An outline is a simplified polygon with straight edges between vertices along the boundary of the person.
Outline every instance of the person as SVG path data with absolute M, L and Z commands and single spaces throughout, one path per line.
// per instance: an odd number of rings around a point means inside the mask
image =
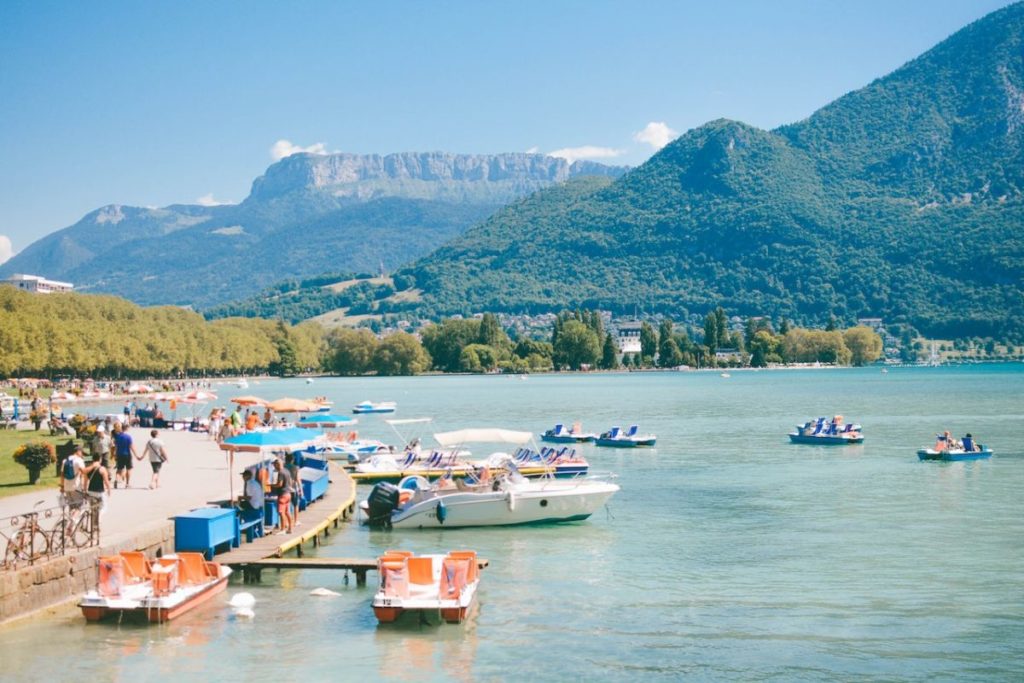
M 260 421 L 256 411 L 252 411 L 247 414 L 245 422 L 245 427 L 246 431 L 250 432 L 255 430 L 258 425 Z
M 269 426 L 272 424 L 273 419 L 273 415 L 271 410 L 268 406 L 265 410 L 262 421 L 264 425 Z
M 242 474 L 244 484 L 243 489 L 243 493 L 239 501 L 239 508 L 243 514 L 257 511 L 263 515 L 264 499 L 264 493 L 262 485 L 254 478 L 253 473 L 251 469 L 245 469 Z
M 159 432 L 154 428 L 150 433 L 150 438 L 144 449 L 144 455 L 148 456 L 152 469 L 152 474 L 151 481 L 149 485 L 149 489 L 155 489 L 159 487 L 159 476 L 162 465 L 168 458 L 166 452 L 165 446 L 158 436 Z
M 92 452 L 91 463 L 85 468 L 83 473 L 86 481 L 85 490 L 86 495 L 98 501 L 97 518 L 102 514 L 105 508 L 106 498 L 110 496 L 111 487 L 108 467 L 104 463 L 104 458 L 100 452 Z
M 71 507 L 79 507 L 82 502 L 82 482 L 85 465 L 82 446 L 77 445 L 73 453 L 66 458 L 61 468 L 60 489 L 63 500 L 62 504 Z
M 963 440 L 963 450 L 966 452 L 973 452 L 979 450 L 976 445 L 973 441 L 972 433 L 967 433 Z
M 117 488 L 118 482 L 122 481 L 125 489 L 130 488 L 130 476 L 133 465 L 133 458 L 138 458 L 135 451 L 132 438 L 128 431 L 127 426 L 119 426 L 115 428 L 114 442 L 116 471 L 115 475 L 114 488 Z
M 232 429 L 232 435 L 236 435 L 241 432 L 242 424 L 242 417 L 240 413 L 239 406 L 236 405 L 230 417 L 230 422 Z
M 96 431 L 90 445 L 90 451 L 92 456 L 99 455 L 104 468 L 109 467 L 109 459 L 111 444 L 111 440 L 103 423 L 96 426 Z
M 232 425 L 230 420 L 223 420 L 220 426 L 219 442 L 223 443 L 225 439 L 231 438 L 233 435 L 233 430 Z
M 283 462 L 279 459 L 275 459 L 273 465 L 276 476 L 276 480 L 272 487 L 272 491 L 277 495 L 278 512 L 280 519 L 278 529 L 290 534 L 293 530 L 293 522 L 291 514 L 291 495 L 293 486 L 291 473 L 285 468 Z
M 291 504 L 292 518 L 294 525 L 299 525 L 298 517 L 303 493 L 301 481 L 299 474 L 299 467 L 293 453 L 287 453 L 285 457 L 285 466 L 292 478 L 292 495 Z

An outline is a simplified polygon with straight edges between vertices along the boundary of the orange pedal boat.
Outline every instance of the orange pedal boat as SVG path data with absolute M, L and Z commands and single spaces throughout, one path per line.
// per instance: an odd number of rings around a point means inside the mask
M 380 623 L 393 622 L 407 612 L 417 613 L 422 620 L 431 622 L 431 617 L 437 617 L 449 623 L 460 623 L 464 621 L 475 600 L 479 581 L 479 568 L 475 551 L 453 551 L 446 555 L 416 555 L 407 551 L 388 551 L 378 559 L 380 586 L 373 599 L 373 609 Z
M 226 566 L 206 561 L 202 553 L 183 552 L 148 561 L 143 553 L 126 551 L 119 554 L 99 558 L 98 587 L 84 595 L 79 605 L 87 621 L 94 622 L 113 616 L 136 616 L 154 623 L 169 621 L 205 602 L 225 589 L 232 570 Z

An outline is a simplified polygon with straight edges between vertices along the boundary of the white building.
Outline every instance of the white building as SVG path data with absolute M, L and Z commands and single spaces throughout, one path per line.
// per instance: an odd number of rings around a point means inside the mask
M 73 290 L 73 284 L 64 282 L 49 280 L 39 276 L 23 274 L 14 274 L 6 280 L 4 282 L 25 291 L 36 293 L 40 293 L 69 292 Z
M 618 331 L 617 341 L 620 354 L 639 354 L 642 350 L 640 334 L 642 322 L 622 322 L 617 325 Z

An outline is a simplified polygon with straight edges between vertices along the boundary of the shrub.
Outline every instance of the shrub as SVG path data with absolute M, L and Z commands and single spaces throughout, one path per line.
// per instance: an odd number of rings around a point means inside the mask
M 55 448 L 52 444 L 41 441 L 23 443 L 14 452 L 13 457 L 16 462 L 27 468 L 30 472 L 34 470 L 38 471 L 56 462 L 56 453 Z

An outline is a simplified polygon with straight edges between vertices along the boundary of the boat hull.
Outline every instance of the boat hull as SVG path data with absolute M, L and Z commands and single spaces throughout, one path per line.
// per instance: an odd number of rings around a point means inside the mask
M 601 447 L 624 448 L 652 447 L 657 443 L 655 438 L 636 439 L 620 438 L 613 439 L 596 438 L 595 444 Z
M 594 442 L 597 436 L 593 435 L 557 435 L 541 434 L 541 440 L 545 442 L 566 444 L 573 443 L 587 443 Z
M 863 434 L 857 437 L 847 437 L 836 435 L 814 436 L 791 433 L 788 436 L 792 443 L 801 444 L 824 445 L 855 445 L 862 444 L 864 440 Z
M 351 478 L 358 483 L 371 483 L 384 482 L 397 483 L 407 476 L 422 476 L 430 481 L 434 481 L 450 474 L 454 478 L 465 478 L 473 473 L 471 468 L 456 469 L 452 468 L 425 469 L 411 468 L 406 470 L 372 471 L 354 471 L 350 473 Z M 578 464 L 570 463 L 552 466 L 546 465 L 522 465 L 518 466 L 519 473 L 528 478 L 550 476 L 561 479 L 583 476 L 589 473 L 589 464 L 582 463 Z
M 967 461 L 986 459 L 992 456 L 993 452 L 990 448 L 980 451 L 968 452 L 956 451 L 952 452 L 946 451 L 935 451 L 931 449 L 922 449 L 917 452 L 920 461 L 942 461 L 946 462 Z
M 568 483 L 564 487 L 554 484 L 548 488 L 477 493 L 454 493 L 422 501 L 392 514 L 391 522 L 392 528 L 454 528 L 480 526 L 501 526 L 566 522 L 585 520 L 605 503 L 619 488 L 616 484 L 598 483 L 576 484 Z M 439 512 L 439 503 L 443 503 L 443 512 Z
M 198 591 L 186 599 L 177 603 L 162 605 L 140 605 L 131 607 L 90 603 L 83 601 L 79 606 L 87 622 L 97 622 L 116 617 L 119 619 L 128 618 L 138 619 L 152 623 L 163 623 L 172 620 L 205 603 L 226 589 L 228 581 L 228 573 L 218 579 L 207 584 L 202 590 Z

